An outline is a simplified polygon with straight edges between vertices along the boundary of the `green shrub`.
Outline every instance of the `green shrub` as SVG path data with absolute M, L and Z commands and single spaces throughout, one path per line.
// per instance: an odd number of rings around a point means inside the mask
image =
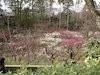
M 89 42 L 85 44 L 83 49 L 83 53 L 87 54 L 87 56 L 92 56 L 94 58 L 99 56 L 100 54 L 100 39 L 97 39 L 91 38 Z

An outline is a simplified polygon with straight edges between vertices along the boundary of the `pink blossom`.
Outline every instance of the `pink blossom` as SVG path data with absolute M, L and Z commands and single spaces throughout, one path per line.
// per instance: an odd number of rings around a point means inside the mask
M 87 39 L 79 38 L 72 38 L 68 39 L 62 39 L 61 44 L 60 42 L 60 46 L 66 45 L 73 46 L 78 45 L 82 45 L 86 40 Z
M 81 38 L 73 38 L 68 40 L 67 39 L 67 44 L 72 46 L 76 45 L 80 45 L 85 42 L 85 39 Z
M 37 47 L 36 46 L 33 40 L 34 39 L 29 39 L 25 40 L 19 40 L 15 42 L 11 42 L 10 45 L 11 46 L 14 48 L 18 47 L 23 46 L 33 49 Z
M 12 38 L 13 36 L 14 35 L 7 33 L 9 32 L 4 32 L 0 34 L 0 39 L 3 39 L 4 37 L 7 38 Z
M 62 39 L 62 42 L 61 40 L 60 46 L 66 45 L 68 40 L 69 39 Z
M 68 34 L 61 34 L 60 38 L 72 38 L 73 37 L 72 34 L 66 33 Z

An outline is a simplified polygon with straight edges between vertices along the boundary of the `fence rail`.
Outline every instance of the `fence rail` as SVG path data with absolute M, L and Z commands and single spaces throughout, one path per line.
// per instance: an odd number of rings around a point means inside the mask
M 49 67 L 53 67 L 53 65 L 27 65 L 26 67 L 31 69 L 34 68 L 32 69 L 36 68 L 40 68 Z M 22 65 L 5 65 L 5 68 L 14 68 L 18 69 L 22 68 Z

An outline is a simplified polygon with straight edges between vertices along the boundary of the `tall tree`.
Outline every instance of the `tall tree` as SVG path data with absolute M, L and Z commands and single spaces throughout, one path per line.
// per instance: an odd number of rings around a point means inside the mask
M 2 8 L 1 0 L 0 1 L 0 11 L 2 11 L 1 6 Z

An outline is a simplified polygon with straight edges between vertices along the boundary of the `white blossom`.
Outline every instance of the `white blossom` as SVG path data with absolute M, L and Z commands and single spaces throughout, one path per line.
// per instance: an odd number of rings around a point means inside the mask
M 40 39 L 40 44 L 46 44 L 48 47 L 49 48 L 57 46 L 61 41 L 61 40 L 62 39 L 58 38 L 61 34 L 57 32 L 53 32 L 55 33 L 49 33 L 45 34 L 45 37 Z

